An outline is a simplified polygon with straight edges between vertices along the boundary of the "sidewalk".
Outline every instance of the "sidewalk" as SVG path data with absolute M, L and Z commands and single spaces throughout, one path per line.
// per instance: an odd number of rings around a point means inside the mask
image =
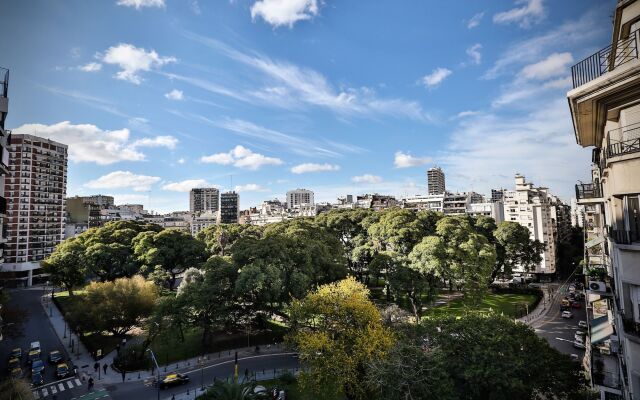
M 100 365 L 100 374 L 94 371 L 93 365 L 96 362 L 76 335 L 68 331 L 63 316 L 51 300 L 50 294 L 42 297 L 42 306 L 56 334 L 67 349 L 70 359 L 78 368 L 78 374 L 81 381 L 86 381 L 90 377 L 94 378 L 96 386 L 123 383 L 122 374 L 112 368 L 113 361 L 116 355 L 115 350 L 108 354 L 98 361 Z M 162 365 L 162 360 L 157 360 L 160 364 L 160 375 L 175 372 L 182 372 L 196 368 L 205 367 L 217 363 L 234 359 L 236 351 L 239 357 L 256 354 L 255 347 L 252 346 L 206 354 L 201 357 L 194 357 L 189 359 Z M 125 382 L 146 381 L 156 378 L 157 372 L 152 373 L 148 370 L 125 373 Z M 259 354 L 276 354 L 287 350 L 280 343 L 261 347 Z M 105 375 L 102 367 L 106 362 L 109 367 Z M 72 351 L 70 345 L 72 341 L 74 346 Z
M 543 295 L 535 309 L 528 314 L 522 317 L 516 320 L 531 326 L 546 314 L 555 300 L 558 291 L 549 285 L 545 285 L 541 287 Z

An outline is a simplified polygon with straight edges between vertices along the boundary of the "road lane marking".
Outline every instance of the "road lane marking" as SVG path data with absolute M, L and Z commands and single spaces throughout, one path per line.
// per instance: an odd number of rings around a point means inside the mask
M 74 387 L 72 382 L 70 379 L 68 382 L 67 380 L 67 385 L 69 389 L 72 389 Z
M 50 389 L 52 394 L 56 394 L 57 392 L 55 385 L 51 386 Z
M 63 383 L 59 383 L 58 386 L 60 392 L 64 391 L 66 389 Z
M 81 381 L 77 378 L 75 380 L 76 386 L 78 386 L 78 387 L 82 385 Z
M 40 398 L 40 394 L 38 390 L 34 390 L 36 391 L 32 391 L 32 395 L 33 394 L 35 399 L 39 399 Z
M 48 395 L 48 390 L 45 388 L 43 388 L 42 391 L 43 397 L 49 396 Z

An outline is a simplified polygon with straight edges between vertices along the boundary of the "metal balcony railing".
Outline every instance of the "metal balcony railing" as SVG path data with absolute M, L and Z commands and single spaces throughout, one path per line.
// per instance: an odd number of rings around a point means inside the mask
M 575 184 L 576 197 L 578 200 L 585 199 L 594 199 L 603 197 L 602 192 L 602 188 L 601 184 L 590 183 L 584 184 L 585 183 Z
M 614 45 L 610 45 L 581 61 L 571 68 L 572 72 L 573 87 L 574 89 L 587 83 L 613 70 L 618 67 L 638 58 L 638 31 L 633 31 L 628 38 L 620 40 Z
M 611 157 L 640 152 L 640 123 L 609 131 L 608 136 L 608 144 L 607 149 L 608 157 Z M 612 136 L 616 138 L 612 140 Z

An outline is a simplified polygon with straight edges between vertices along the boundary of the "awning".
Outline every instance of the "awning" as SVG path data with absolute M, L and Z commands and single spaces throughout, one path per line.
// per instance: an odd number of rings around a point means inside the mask
M 590 248 L 596 245 L 603 243 L 605 240 L 606 239 L 602 236 L 600 236 L 586 242 L 585 244 L 585 248 Z
M 594 318 L 591 322 L 591 344 L 597 344 L 606 340 L 613 334 L 613 327 L 609 321 L 608 316 L 601 316 L 603 317 Z

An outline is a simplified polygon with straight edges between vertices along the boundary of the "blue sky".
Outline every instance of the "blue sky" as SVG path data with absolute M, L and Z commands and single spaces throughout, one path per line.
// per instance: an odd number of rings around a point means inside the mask
M 590 151 L 576 146 L 565 96 L 570 87 L 570 66 L 608 44 L 615 1 L 562 0 L 431 1 L 281 0 L 101 0 L 35 1 L 3 1 L 0 23 L 5 33 L 0 39 L 1 66 L 11 69 L 9 127 L 17 133 L 36 134 L 69 144 L 68 195 L 100 193 L 115 195 L 118 203 L 134 202 L 160 212 L 187 209 L 189 187 L 212 185 L 241 192 L 241 207 L 251 206 L 300 186 L 314 190 L 318 201 L 333 201 L 338 195 L 377 192 L 404 196 L 426 192 L 426 168 L 436 164 L 445 169 L 448 190 L 475 190 L 486 194 L 493 187 L 512 187 L 515 172 L 569 200 L 576 180 L 588 178 Z

